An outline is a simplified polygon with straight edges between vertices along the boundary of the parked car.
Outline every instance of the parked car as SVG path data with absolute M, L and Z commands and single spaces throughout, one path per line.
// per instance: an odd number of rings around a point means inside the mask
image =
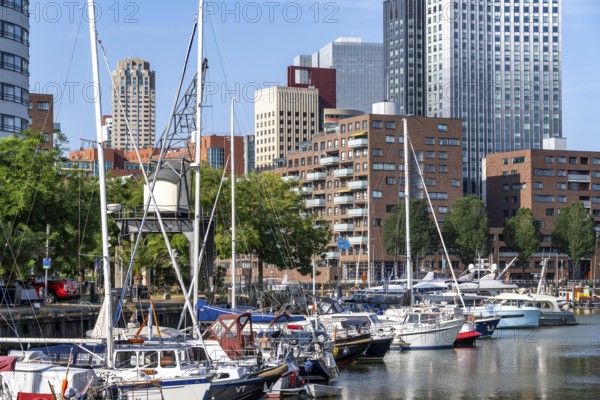
M 31 303 L 36 302 L 41 300 L 41 299 L 35 287 L 30 283 L 21 281 L 17 281 L 15 284 L 21 286 L 21 303 L 26 303 L 24 302 Z
M 55 303 L 60 300 L 67 300 L 77 298 L 79 298 L 80 294 L 79 287 L 76 281 L 71 279 L 48 279 L 48 291 L 46 297 L 46 303 L 49 304 Z M 44 278 L 35 278 L 32 283 L 33 287 L 36 289 L 38 296 L 42 297 L 42 291 L 45 286 Z

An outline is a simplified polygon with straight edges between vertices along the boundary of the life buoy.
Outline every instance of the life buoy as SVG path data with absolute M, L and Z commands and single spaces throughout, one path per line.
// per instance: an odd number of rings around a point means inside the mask
M 335 359 L 338 355 L 339 350 L 338 347 L 334 347 L 332 352 L 333 354 L 333 356 Z

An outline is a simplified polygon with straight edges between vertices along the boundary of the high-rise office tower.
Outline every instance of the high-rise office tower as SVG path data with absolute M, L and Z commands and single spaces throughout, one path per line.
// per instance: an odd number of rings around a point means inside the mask
M 427 101 L 426 97 L 425 38 L 425 30 L 426 20 L 424 16 L 425 8 L 425 2 L 421 0 L 391 0 L 384 2 L 384 80 L 386 100 L 398 103 L 400 114 L 424 116 Z
M 357 110 L 367 113 L 371 112 L 372 104 L 384 100 L 383 57 L 383 43 L 365 43 L 359 38 L 339 38 L 327 44 L 311 56 L 305 55 L 299 55 L 294 58 L 294 66 L 322 68 L 331 68 L 336 70 L 336 108 Z
M 113 119 L 111 139 L 111 148 L 130 151 L 136 148 L 153 147 L 155 142 L 155 72 L 150 69 L 150 63 L 138 58 L 129 58 L 118 62 L 117 69 L 112 72 L 113 85 L 112 102 L 112 115 Z
M 28 111 L 29 99 L 29 21 L 29 0 L 22 0 L 18 1 L 0 1 L 0 138 L 20 133 L 28 127 L 29 121 Z
M 463 172 L 465 193 L 481 194 L 481 160 L 486 154 L 495 152 L 542 148 L 543 138 L 562 138 L 561 97 L 561 0 L 506 2 L 492 2 L 485 0 L 459 0 L 451 2 L 443 0 L 414 1 L 413 8 L 425 7 L 410 14 L 409 4 L 412 0 L 387 0 L 384 4 L 384 20 L 386 35 L 390 25 L 410 26 L 412 19 L 422 19 L 425 27 L 421 31 L 425 36 L 423 58 L 426 68 L 425 89 L 407 80 L 404 92 L 426 90 L 425 116 L 461 118 L 463 122 Z M 398 42 L 398 52 L 386 52 L 386 66 L 405 63 L 402 53 L 418 50 L 418 42 L 402 41 L 405 29 L 398 29 L 394 35 L 386 36 L 386 45 Z
M 276 160 L 285 157 L 288 153 L 297 150 L 300 144 L 311 139 L 314 134 L 318 132 L 319 114 L 319 90 L 312 88 L 274 86 L 255 92 L 255 167 L 260 168 L 273 167 Z

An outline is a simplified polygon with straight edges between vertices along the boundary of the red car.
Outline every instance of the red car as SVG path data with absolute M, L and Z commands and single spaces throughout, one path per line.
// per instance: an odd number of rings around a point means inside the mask
M 80 294 L 79 287 L 76 281 L 71 279 L 64 279 L 60 280 L 48 280 L 48 290 L 46 298 L 46 303 L 51 304 L 61 300 L 67 300 L 77 298 L 79 298 Z M 45 286 L 44 278 L 36 278 L 32 283 L 38 294 L 42 299 L 42 291 Z

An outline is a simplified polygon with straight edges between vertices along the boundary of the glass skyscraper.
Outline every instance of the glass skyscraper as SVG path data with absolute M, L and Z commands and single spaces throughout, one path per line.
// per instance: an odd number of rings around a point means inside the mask
M 383 51 L 383 43 L 365 43 L 359 38 L 339 38 L 327 44 L 311 56 L 307 55 L 299 55 L 294 58 L 294 65 L 298 66 L 336 69 L 336 88 L 337 108 L 357 110 L 370 114 L 372 104 L 384 100 Z
M 404 55 L 413 53 L 417 56 L 422 46 L 422 59 L 426 69 L 425 83 L 422 87 L 417 80 L 404 79 L 397 91 L 407 93 L 425 91 L 425 110 L 421 111 L 418 107 L 408 110 L 417 114 L 438 117 L 461 118 L 463 122 L 463 155 L 462 166 L 466 193 L 481 194 L 481 159 L 489 153 L 542 148 L 543 138 L 562 138 L 561 97 L 561 0 L 523 0 L 519 1 L 457 0 L 450 2 L 443 0 L 387 0 L 384 4 L 386 66 L 410 66 L 411 60 Z M 396 76 L 390 73 L 388 80 L 389 91 L 394 89 Z M 393 100 L 406 103 L 408 96 L 389 96 Z M 415 26 L 415 40 L 410 40 L 410 26 Z M 417 40 L 419 33 L 423 35 L 424 41 Z M 424 22 L 421 29 L 418 20 Z

